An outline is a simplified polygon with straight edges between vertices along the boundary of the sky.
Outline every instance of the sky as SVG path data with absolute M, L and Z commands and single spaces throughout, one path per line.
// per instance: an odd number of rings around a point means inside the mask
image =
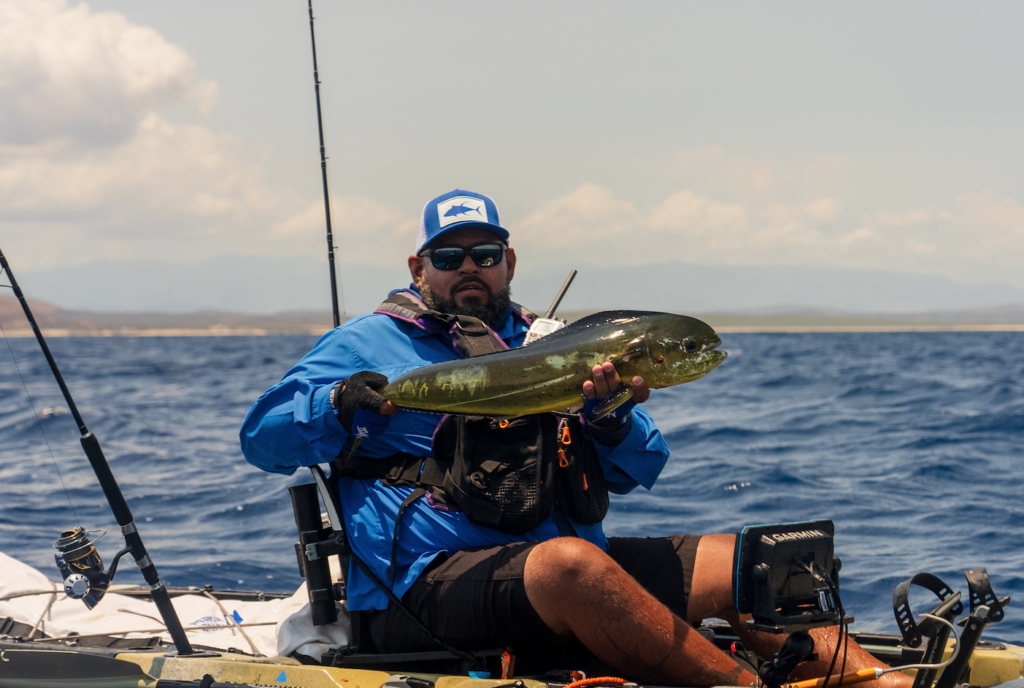
M 1024 5 L 1012 2 L 711 3 L 683 2 L 319 2 L 314 9 L 339 263 L 392 269 L 405 263 L 424 201 L 457 187 L 493 195 L 524 267 L 558 266 L 577 261 L 607 269 L 676 262 L 728 266 L 794 266 L 894 271 L 1024 288 L 1024 41 Z M 25 277 L 86 266 L 114 272 L 140 262 L 191 266 L 226 257 L 326 259 L 308 13 L 304 2 L 177 0 L 171 3 L 0 0 L 0 247 Z M 224 275 L 233 280 L 268 279 L 262 270 Z M 307 287 L 281 282 L 281 294 Z

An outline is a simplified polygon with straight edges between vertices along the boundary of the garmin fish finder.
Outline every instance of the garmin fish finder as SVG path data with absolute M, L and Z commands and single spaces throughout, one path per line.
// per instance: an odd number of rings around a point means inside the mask
M 800 663 L 817 658 L 814 641 L 807 631 L 818 627 L 841 624 L 842 630 L 853 619 L 844 614 L 839 596 L 838 575 L 841 563 L 834 555 L 834 525 L 830 519 L 804 522 L 747 526 L 738 532 L 735 542 L 733 584 L 735 608 L 741 613 L 754 616 L 747 626 L 753 630 L 790 634 L 774 657 L 762 664 L 758 670 L 758 678 L 767 688 L 775 688 L 786 683 L 791 672 Z
M 795 523 L 746 526 L 738 532 L 735 545 L 733 582 L 736 610 L 753 615 L 751 629 L 776 633 L 802 631 L 818 627 L 838 624 L 841 620 L 838 578 L 841 561 L 834 556 L 834 525 L 830 519 Z M 853 619 L 847 616 L 844 620 L 847 624 Z

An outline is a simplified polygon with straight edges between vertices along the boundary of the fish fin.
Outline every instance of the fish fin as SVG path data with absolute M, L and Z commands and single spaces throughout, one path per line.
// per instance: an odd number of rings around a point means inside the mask
M 594 412 L 595 416 L 593 420 L 597 421 L 611 413 L 628 401 L 634 397 L 634 387 L 624 385 L 607 397 L 604 402 L 595 407 Z

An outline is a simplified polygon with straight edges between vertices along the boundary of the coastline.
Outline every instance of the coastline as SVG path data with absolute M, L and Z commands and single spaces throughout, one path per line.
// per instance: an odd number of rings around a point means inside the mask
M 295 335 L 321 336 L 332 329 L 332 314 L 322 311 L 291 311 L 261 314 L 253 314 L 208 310 L 181 313 L 167 312 L 102 312 L 65 310 L 46 302 L 29 300 L 39 325 L 45 337 L 201 337 Z M 914 313 L 862 313 L 800 309 L 781 309 L 744 312 L 695 312 L 689 314 L 706 322 L 720 333 L 871 333 L 932 332 L 1024 332 L 1024 304 L 984 309 Z M 34 336 L 17 299 L 0 293 L 0 320 L 8 337 L 21 338 Z M 569 323 L 597 312 L 568 310 L 558 315 Z M 347 320 L 359 314 L 344 314 L 342 320 Z
M 757 325 L 731 325 L 715 327 L 717 332 L 726 334 L 737 333 L 895 333 L 918 332 L 1024 332 L 1024 324 L 955 324 L 831 325 L 827 324 L 783 325 Z M 43 335 L 48 338 L 85 337 L 201 337 L 299 335 L 321 336 L 331 329 L 320 326 L 310 326 L 303 328 L 273 331 L 261 328 L 241 328 L 221 327 L 199 328 L 152 328 L 90 329 L 42 328 Z M 26 328 L 6 330 L 6 336 L 10 338 L 25 338 L 34 337 L 33 330 Z

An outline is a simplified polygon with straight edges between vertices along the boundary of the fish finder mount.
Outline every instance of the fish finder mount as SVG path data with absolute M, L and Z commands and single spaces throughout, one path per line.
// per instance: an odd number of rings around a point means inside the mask
M 812 628 L 851 622 L 853 618 L 844 616 L 839 598 L 838 573 L 842 563 L 834 555 L 834 525 L 830 519 L 804 522 L 748 526 L 738 532 L 735 543 L 733 586 L 736 609 L 741 613 L 753 615 L 747 626 L 756 631 L 790 634 L 774 657 L 762 664 L 758 671 L 761 682 L 768 687 L 783 686 L 794 668 L 802 662 L 816 659 L 814 642 L 808 632 Z
M 733 586 L 736 610 L 754 616 L 748 626 L 753 630 L 774 633 L 792 633 L 852 621 L 851 617 L 842 618 L 838 578 L 841 562 L 834 555 L 834 524 L 829 519 L 804 522 L 748 526 L 738 532 L 735 545 Z

